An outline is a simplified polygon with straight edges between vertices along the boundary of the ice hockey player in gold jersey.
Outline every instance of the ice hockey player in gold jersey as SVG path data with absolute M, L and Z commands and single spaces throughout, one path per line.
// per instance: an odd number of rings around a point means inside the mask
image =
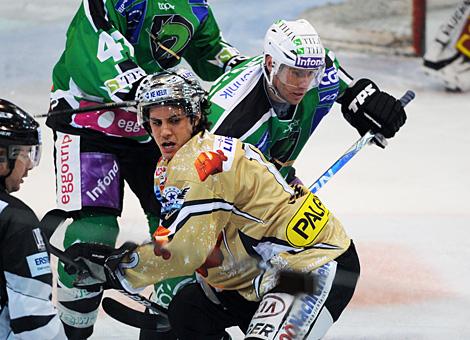
M 133 293 L 139 292 L 142 288 L 168 278 L 198 273 L 198 283 L 188 285 L 179 291 L 170 303 L 168 314 L 173 330 L 179 339 L 224 339 L 226 327 L 237 326 L 246 334 L 246 339 L 320 339 L 338 318 L 352 297 L 359 276 L 360 266 L 354 245 L 336 217 L 317 197 L 301 186 L 290 187 L 271 163 L 267 162 L 259 150 L 236 139 L 211 134 L 206 131 L 208 104 L 205 93 L 190 71 L 179 70 L 157 74 L 142 86 L 139 95 L 138 115 L 142 123 L 154 138 L 162 154 L 155 172 L 155 192 L 162 205 L 161 225 L 155 233 L 153 242 L 117 251 L 98 264 L 106 264 L 95 277 L 107 277 L 106 282 L 97 282 L 107 288 L 123 289 Z M 316 286 L 313 294 L 290 295 L 276 288 L 280 271 L 311 273 Z M 68 250 L 69 254 L 89 254 L 90 261 L 97 261 L 94 252 L 103 249 L 90 244 L 77 244 Z M 76 282 L 81 288 L 90 283 L 86 283 Z

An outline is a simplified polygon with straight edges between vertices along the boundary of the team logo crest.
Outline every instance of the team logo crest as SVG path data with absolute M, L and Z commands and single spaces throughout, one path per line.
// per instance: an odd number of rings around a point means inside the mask
M 170 187 L 165 187 L 162 193 L 162 211 L 161 209 L 162 214 L 170 214 L 175 211 L 180 210 L 184 203 L 185 197 L 190 188 L 188 187 L 182 189 L 172 186 L 168 186 Z

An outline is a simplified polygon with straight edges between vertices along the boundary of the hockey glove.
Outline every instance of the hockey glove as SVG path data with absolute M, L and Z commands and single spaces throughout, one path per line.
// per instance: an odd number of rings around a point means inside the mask
M 357 129 L 361 136 L 369 130 L 380 133 L 386 138 L 392 138 L 395 134 L 405 122 L 406 118 L 405 110 L 399 100 L 387 93 L 380 90 L 375 83 L 368 79 L 360 79 L 347 89 L 339 100 L 342 112 L 346 120 Z
M 314 279 L 311 273 L 290 271 L 284 268 L 283 260 L 279 257 L 275 256 L 269 262 L 264 264 L 264 271 L 259 280 L 257 279 L 254 287 L 256 293 L 260 298 L 269 292 L 280 292 L 294 295 L 296 294 L 303 293 L 312 294 L 315 290 Z
M 120 248 L 116 249 L 107 245 L 95 243 L 76 243 L 65 250 L 65 255 L 75 262 L 76 266 L 70 264 L 65 266 L 65 270 L 70 274 L 76 274 L 76 278 L 73 284 L 76 288 L 85 289 L 92 292 L 104 289 L 110 289 L 125 290 L 120 281 L 117 275 L 120 269 L 119 266 L 124 257 L 133 251 L 138 246 L 134 243 L 130 242 L 126 242 Z

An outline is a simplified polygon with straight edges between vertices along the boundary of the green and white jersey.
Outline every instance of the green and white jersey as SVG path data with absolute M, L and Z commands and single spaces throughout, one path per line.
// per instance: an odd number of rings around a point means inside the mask
M 118 102 L 135 99 L 130 95 L 133 84 L 146 75 L 176 66 L 183 57 L 203 80 L 212 81 L 223 74 L 226 62 L 234 56 L 239 54 L 237 50 L 222 40 L 221 34 L 210 7 L 205 0 L 161 0 L 157 1 L 143 0 L 83 0 L 68 29 L 65 50 L 53 70 L 53 89 L 51 95 L 51 109 L 86 107 L 87 102 Z M 75 122 L 72 116 L 48 118 L 48 125 L 59 130 L 67 129 L 67 125 L 81 129 L 86 128 L 99 131 L 106 134 L 116 136 L 135 137 L 131 131 L 129 136 L 124 133 L 120 134 L 118 127 L 102 131 L 94 126 L 99 122 L 79 120 Z M 137 129 L 127 123 L 127 130 Z M 126 122 L 130 117 L 124 117 Z M 119 119 L 115 117 L 116 124 Z
M 342 94 L 352 80 L 341 68 L 333 52 L 327 50 L 326 65 L 325 73 L 319 87 L 310 89 L 299 104 L 290 108 L 287 115 L 281 119 L 275 112 L 265 88 L 265 81 L 263 75 L 263 56 L 256 56 L 239 65 L 218 79 L 211 89 L 209 97 L 212 103 L 209 119 L 212 123 L 212 133 L 238 138 L 243 141 L 254 145 L 261 150 L 267 159 L 276 164 L 282 175 L 286 176 L 304 146 L 322 119 L 330 110 L 334 103 Z

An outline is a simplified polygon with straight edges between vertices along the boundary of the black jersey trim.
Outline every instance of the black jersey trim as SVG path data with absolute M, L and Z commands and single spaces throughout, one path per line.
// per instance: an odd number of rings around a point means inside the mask
M 265 243 L 270 243 L 289 248 L 295 248 L 286 241 L 277 238 L 272 236 L 266 237 L 264 236 L 259 240 L 252 237 L 246 234 L 240 230 L 238 230 L 238 234 L 247 253 L 251 256 L 260 260 L 261 260 L 260 254 L 256 252 L 255 248 L 260 244 Z M 294 253 L 296 251 L 292 250 Z
M 250 91 L 248 95 L 236 105 L 220 124 L 214 132 L 216 134 L 230 137 L 239 138 L 251 129 L 271 108 L 267 95 L 264 88 L 264 77 L 261 76 L 254 88 Z
M 57 314 L 51 314 L 53 315 L 27 316 L 9 320 L 12 329 L 15 334 L 21 335 L 20 333 L 28 331 L 32 331 L 38 329 L 47 325 Z
M 112 27 L 106 17 L 106 13 L 103 0 L 85 0 L 83 5 L 88 7 L 88 11 L 87 9 L 84 10 L 90 14 L 89 20 L 92 20 L 93 24 L 97 30 L 102 30 L 107 31 L 111 29 Z
M 186 222 L 191 218 L 195 216 L 207 215 L 217 211 L 224 211 L 231 212 L 237 215 L 259 223 L 263 223 L 263 221 L 237 208 L 233 203 L 220 199 L 204 199 L 202 200 L 196 200 L 185 202 L 180 210 L 176 213 L 167 217 L 162 221 L 162 225 L 170 230 L 173 234 L 183 227 Z
M 319 244 L 314 244 L 310 246 L 307 246 L 303 248 L 299 251 L 288 251 L 288 253 L 293 254 L 295 254 L 313 249 L 332 250 L 337 250 L 341 248 L 338 246 L 328 244 L 324 243 L 317 243 Z

